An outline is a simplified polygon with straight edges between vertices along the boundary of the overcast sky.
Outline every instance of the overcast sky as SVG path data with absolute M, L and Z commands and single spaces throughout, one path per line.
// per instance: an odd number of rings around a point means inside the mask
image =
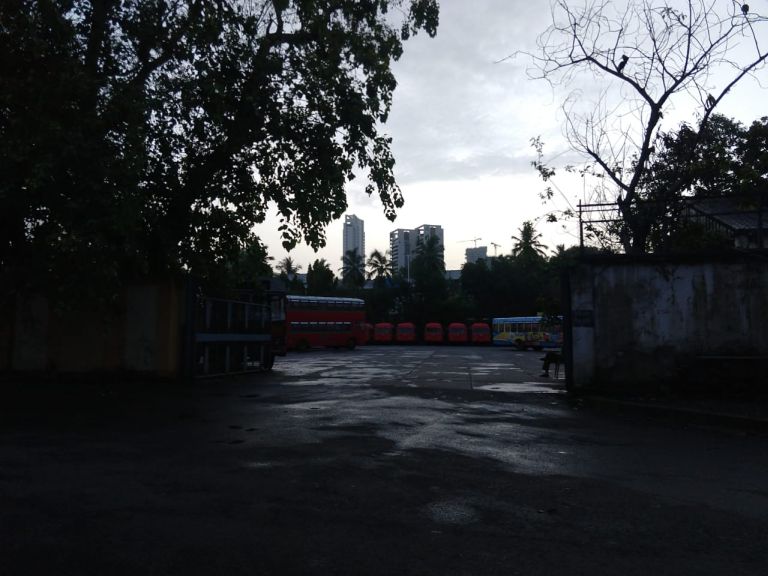
M 464 250 L 475 245 L 471 240 L 478 237 L 477 246 L 488 246 L 489 255 L 511 252 L 512 238 L 524 220 L 534 220 L 545 244 L 553 250 L 557 244 L 577 244 L 577 225 L 545 222 L 543 215 L 553 209 L 565 209 L 583 196 L 580 179 L 554 181 L 562 194 L 557 194 L 553 203 L 543 204 L 538 195 L 546 187 L 537 177 L 529 162 L 535 158 L 529 139 L 541 135 L 549 156 L 568 153 L 562 134 L 562 115 L 560 108 L 565 93 L 554 93 L 546 83 L 527 79 L 525 58 L 500 61 L 517 50 L 532 50 L 537 36 L 550 24 L 549 3 L 542 0 L 441 0 L 440 24 L 435 39 L 422 33 L 406 42 L 404 56 L 393 66 L 398 85 L 394 95 L 393 109 L 383 131 L 394 138 L 395 174 L 406 201 L 394 223 L 385 219 L 378 199 L 362 192 L 363 181 L 355 180 L 348 186 L 348 213 L 364 219 L 367 256 L 374 248 L 383 251 L 389 248 L 389 232 L 396 228 L 414 228 L 422 224 L 437 224 L 443 226 L 447 269 L 459 269 L 464 261 Z M 337 273 L 341 265 L 343 220 L 329 225 L 327 246 L 316 253 L 302 244 L 289 253 L 304 269 L 317 258 L 325 258 Z M 725 100 L 719 110 L 746 123 L 768 112 L 763 104 L 766 94 L 752 85 Z M 277 262 L 288 254 L 281 247 L 274 214 L 256 230 Z

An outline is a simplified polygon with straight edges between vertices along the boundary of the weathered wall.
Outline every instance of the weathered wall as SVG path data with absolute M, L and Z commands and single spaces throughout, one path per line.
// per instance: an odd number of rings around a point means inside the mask
M 14 316 L 4 322 L 9 335 L 5 349 L 6 365 L 1 368 L 17 372 L 43 372 L 64 373 L 125 371 L 142 373 L 162 377 L 175 377 L 180 369 L 181 324 L 183 319 L 182 300 L 182 289 L 178 284 L 170 283 L 143 285 L 126 287 L 115 303 L 100 306 L 89 302 L 69 303 L 64 310 L 53 306 L 45 298 L 38 296 L 17 299 Z
M 569 382 L 574 389 L 601 388 L 641 390 L 676 387 L 700 387 L 729 385 L 765 378 L 760 372 L 768 355 L 768 259 L 757 257 L 736 256 L 716 261 L 698 261 L 620 258 L 588 260 L 581 263 L 570 273 L 571 341 L 573 356 Z

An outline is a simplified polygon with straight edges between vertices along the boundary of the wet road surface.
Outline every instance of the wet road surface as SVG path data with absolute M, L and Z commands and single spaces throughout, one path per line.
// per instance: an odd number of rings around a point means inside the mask
M 54 394 L 55 402 L 24 393 L 0 409 L 0 495 L 3 512 L 0 573 L 113 574 L 556 574 L 724 574 L 764 574 L 768 568 L 768 461 L 765 436 L 589 411 L 565 394 L 562 381 L 539 378 L 541 353 L 470 347 L 366 347 L 351 351 L 313 351 L 279 360 L 272 375 L 200 383 L 193 388 L 169 390 L 117 387 L 83 395 Z

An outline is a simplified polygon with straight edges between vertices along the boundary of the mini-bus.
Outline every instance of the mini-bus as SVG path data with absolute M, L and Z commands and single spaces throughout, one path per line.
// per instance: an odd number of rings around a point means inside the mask
M 457 322 L 449 323 L 448 330 L 448 342 L 455 344 L 463 344 L 467 343 L 468 339 L 467 328 L 464 323 Z
M 394 327 L 392 323 L 386 322 L 381 322 L 374 325 L 373 343 L 378 344 L 387 343 L 391 343 L 393 340 L 393 331 Z
M 474 322 L 470 328 L 470 340 L 472 344 L 481 345 L 490 344 L 491 340 L 491 330 L 489 325 L 484 322 Z
M 514 346 L 522 350 L 530 348 L 537 350 L 548 348 L 561 348 L 563 343 L 562 318 L 558 318 L 554 321 L 544 322 L 542 316 L 521 316 L 519 317 L 501 317 L 492 319 L 492 341 L 494 345 Z
M 437 322 L 429 322 L 425 325 L 424 334 L 424 343 L 442 343 L 444 339 L 444 334 L 443 329 L 441 324 Z
M 414 343 L 416 339 L 416 330 L 415 325 L 411 322 L 402 322 L 397 324 L 395 332 L 395 341 L 398 343 Z

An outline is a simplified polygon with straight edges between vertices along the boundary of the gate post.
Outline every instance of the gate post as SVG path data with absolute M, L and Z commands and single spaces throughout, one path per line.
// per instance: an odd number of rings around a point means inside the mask
M 196 363 L 195 350 L 196 305 L 198 285 L 196 281 L 188 277 L 183 280 L 181 288 L 182 293 L 181 304 L 182 307 L 181 314 L 182 319 L 180 331 L 181 346 L 180 347 L 180 364 L 178 372 L 180 384 L 191 385 L 194 380 Z

